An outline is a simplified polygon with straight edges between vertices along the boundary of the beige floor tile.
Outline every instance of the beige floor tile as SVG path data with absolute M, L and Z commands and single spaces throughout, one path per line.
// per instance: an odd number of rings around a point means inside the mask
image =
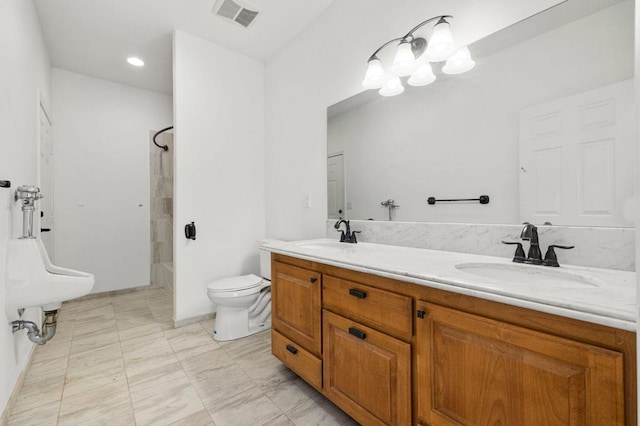
M 171 424 L 171 426 L 215 426 L 214 422 L 206 409 L 205 409 L 183 418 Z
M 35 408 L 61 400 L 64 383 L 64 376 L 28 383 L 25 382 L 19 392 L 12 410 L 11 414 L 15 415 L 26 411 Z
M 105 321 L 114 318 L 115 314 L 114 313 L 113 307 L 110 303 L 105 305 L 101 306 L 88 310 L 79 311 L 76 316 L 75 321 L 76 323 L 101 321 Z
M 265 394 L 255 387 L 251 387 L 240 393 L 228 396 L 222 396 L 211 403 L 207 408 L 212 418 L 217 426 L 233 426 L 262 425 L 270 421 L 275 419 L 283 414 L 281 410 L 273 404 Z
M 358 424 L 330 401 L 318 393 L 314 398 L 310 398 L 306 401 L 285 413 L 288 418 L 297 426 L 343 426 L 350 425 L 357 426 Z
M 71 350 L 70 352 L 72 356 L 103 347 L 119 343 L 119 337 L 117 331 L 111 330 L 112 331 L 99 332 L 99 331 L 92 334 L 85 335 L 78 337 L 74 337 L 71 343 Z
M 271 355 L 270 331 L 229 342 L 216 342 L 211 338 L 215 320 L 208 320 L 176 329 L 173 325 L 172 300 L 164 290 L 150 289 L 114 296 L 109 296 L 63 304 L 64 319 L 59 322 L 58 336 L 43 346 L 37 347 L 33 362 L 10 418 L 11 424 L 30 424 L 29 419 L 37 419 L 43 425 L 80 425 L 93 424 L 116 425 L 172 424 L 181 425 L 267 425 L 271 426 L 355 424 L 350 418 L 284 366 Z
M 263 426 L 295 426 L 293 422 L 286 417 L 286 415 L 282 415 L 264 424 Z
M 63 393 L 63 398 L 83 392 L 91 391 L 96 388 L 123 381 L 126 377 L 122 353 L 119 344 L 114 344 L 105 347 L 83 353 L 70 358 L 67 372 L 65 380 L 65 385 Z
M 7 426 L 55 426 L 57 423 L 60 404 L 60 401 L 56 401 L 42 405 L 37 408 L 13 415 L 8 419 Z
M 85 425 L 92 424 L 125 425 L 133 425 L 135 421 L 131 402 L 129 396 L 126 380 L 122 379 L 121 381 L 104 386 L 88 391 L 62 398 L 59 415 L 59 425 Z
M 274 375 L 267 381 L 257 385 L 284 413 L 305 402 L 309 399 L 317 395 L 317 391 L 294 373 L 290 371 L 288 374 Z
M 130 380 L 130 393 L 133 404 L 137 425 L 152 425 L 169 424 L 202 411 L 204 407 L 186 375 L 180 364 L 176 362 L 175 364 L 139 375 Z
M 165 336 L 179 359 L 183 359 L 195 355 L 215 349 L 218 345 L 209 334 L 204 331 L 200 325 L 197 323 L 192 325 L 164 331 Z
M 155 323 L 151 324 L 145 324 L 123 330 L 118 330 L 118 333 L 123 346 L 128 348 L 137 344 L 138 341 L 153 341 L 159 336 L 163 336 L 161 328 Z

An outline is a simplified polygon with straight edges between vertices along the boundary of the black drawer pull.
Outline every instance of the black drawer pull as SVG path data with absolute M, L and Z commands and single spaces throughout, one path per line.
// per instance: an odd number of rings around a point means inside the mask
M 294 355 L 296 355 L 298 351 L 294 346 L 288 344 L 287 346 L 286 344 L 286 349 L 291 353 Z
M 360 339 L 364 339 L 363 340 L 366 338 L 366 334 L 363 332 L 353 327 L 350 327 L 349 330 L 349 334 L 350 334 Z
M 367 293 L 363 291 L 355 289 L 349 289 L 349 294 L 358 298 L 363 299 L 367 297 Z
M 310 280 L 311 283 L 315 283 L 317 282 L 317 278 L 315 277 L 311 277 Z

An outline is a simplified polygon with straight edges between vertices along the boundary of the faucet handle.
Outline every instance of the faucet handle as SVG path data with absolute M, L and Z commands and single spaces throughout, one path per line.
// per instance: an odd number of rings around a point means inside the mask
M 356 235 L 357 233 L 361 233 L 363 231 L 352 231 L 351 234 L 351 242 L 353 243 L 357 243 L 357 239 Z
M 345 232 L 342 230 L 338 230 L 336 231 L 341 233 L 340 238 L 340 242 L 345 242 L 346 240 Z
M 509 245 L 517 245 L 515 253 L 512 261 L 518 263 L 523 263 L 527 260 L 526 259 L 522 243 L 518 242 L 500 241 L 504 244 Z
M 551 245 L 550 245 L 545 255 L 544 262 L 544 266 L 558 267 L 560 266 L 557 260 L 557 256 L 554 249 L 556 248 L 563 249 L 572 249 L 576 246 Z

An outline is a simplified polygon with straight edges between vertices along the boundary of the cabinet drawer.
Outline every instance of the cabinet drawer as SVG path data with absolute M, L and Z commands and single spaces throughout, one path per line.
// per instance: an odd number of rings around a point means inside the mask
M 272 353 L 275 356 L 307 382 L 319 390 L 322 388 L 322 361 L 299 345 L 272 329 Z
M 408 340 L 412 337 L 412 298 L 358 283 L 326 275 L 323 279 L 323 303 L 324 307 L 342 314 L 386 333 Z

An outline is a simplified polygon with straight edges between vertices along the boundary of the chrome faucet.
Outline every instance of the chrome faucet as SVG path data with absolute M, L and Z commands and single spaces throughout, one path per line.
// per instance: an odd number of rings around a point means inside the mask
M 340 242 L 351 243 L 357 243 L 356 234 L 362 231 L 351 231 L 350 224 L 348 220 L 340 219 L 334 224 L 334 228 L 340 232 L 341 231 Z M 342 232 L 339 228 L 343 222 L 345 224 L 346 230 Z
M 557 256 L 554 250 L 555 248 L 566 249 L 573 249 L 575 246 L 566 246 L 554 244 L 549 246 L 543 261 L 540 249 L 537 227 L 535 225 L 525 222 L 520 236 L 521 240 L 530 241 L 530 245 L 527 257 L 525 257 L 521 242 L 502 241 L 502 244 L 517 245 L 516 251 L 512 262 L 521 263 L 526 263 L 556 267 L 560 266 L 557 260 Z
M 33 235 L 33 217 L 35 209 L 35 202 L 43 197 L 39 188 L 33 185 L 22 185 L 17 188 L 14 197 L 15 201 L 21 200 L 23 216 L 23 232 L 22 239 L 31 239 L 35 238 Z
M 392 213 L 393 209 L 400 207 L 399 205 L 396 205 L 394 200 L 393 199 L 389 199 L 381 202 L 381 205 L 388 208 L 388 213 L 389 221 L 393 220 L 392 219 Z
M 539 265 L 543 263 L 542 257 L 539 245 L 539 240 L 537 228 L 535 225 L 525 222 L 520 236 L 521 240 L 530 241 L 530 245 L 527 257 L 527 263 L 535 264 Z

